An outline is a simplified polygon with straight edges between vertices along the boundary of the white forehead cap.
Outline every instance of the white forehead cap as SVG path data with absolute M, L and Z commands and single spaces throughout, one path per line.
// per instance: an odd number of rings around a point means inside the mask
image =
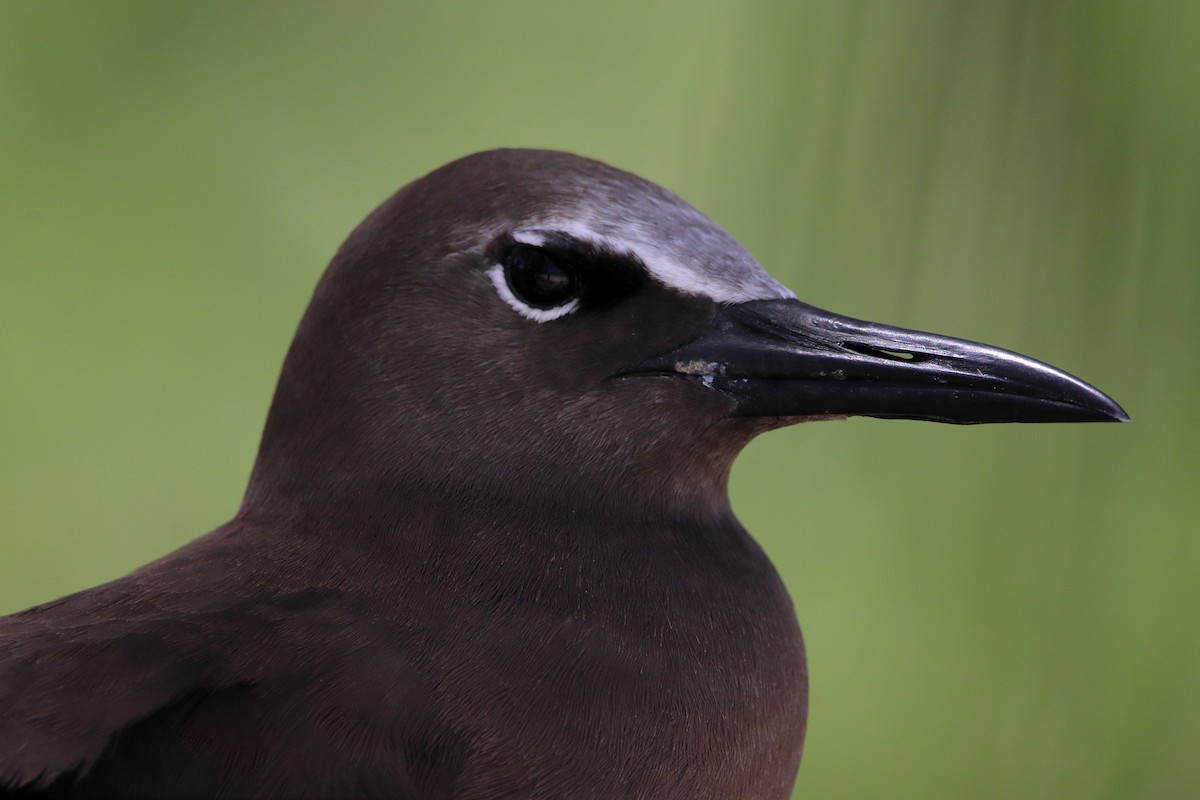
M 753 300 L 795 298 L 794 293 L 770 276 L 753 257 L 722 229 L 692 206 L 681 203 L 660 204 L 656 215 L 605 217 L 580 209 L 570 216 L 552 216 L 538 221 L 537 225 L 512 232 L 515 240 L 534 246 L 543 246 L 550 234 L 561 233 L 616 253 L 631 253 L 645 265 L 652 278 L 665 286 L 685 294 L 705 296 L 719 303 L 739 303 Z

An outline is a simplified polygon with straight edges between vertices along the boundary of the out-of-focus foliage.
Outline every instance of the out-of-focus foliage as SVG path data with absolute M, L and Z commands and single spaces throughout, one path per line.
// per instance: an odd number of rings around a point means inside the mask
M 848 314 L 994 342 L 1050 361 L 1109 390 L 1133 415 L 1133 425 L 956 427 L 864 420 L 793 428 L 755 441 L 734 470 L 733 502 L 790 584 L 808 640 L 813 684 L 809 744 L 796 793 L 813 798 L 1179 798 L 1200 796 L 1200 505 L 1197 415 L 1200 261 L 1200 6 L 1189 2 L 879 2 L 441 3 L 45 2 L 2 0 L 0 25 L 0 611 L 11 611 L 119 575 L 224 521 L 236 508 L 283 352 L 317 275 L 348 229 L 395 187 L 458 155 L 499 145 L 553 146 L 602 158 L 674 188 L 722 223 L 804 299 Z

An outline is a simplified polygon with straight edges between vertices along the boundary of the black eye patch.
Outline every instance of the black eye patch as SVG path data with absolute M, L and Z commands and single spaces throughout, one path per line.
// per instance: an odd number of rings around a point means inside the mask
M 488 261 L 507 265 L 516 263 L 549 262 L 573 276 L 570 295 L 579 298 L 582 310 L 597 309 L 613 305 L 641 290 L 650 280 L 646 266 L 630 252 L 621 252 L 557 231 L 537 231 L 541 242 L 537 245 L 519 241 L 510 234 L 504 234 L 488 247 Z

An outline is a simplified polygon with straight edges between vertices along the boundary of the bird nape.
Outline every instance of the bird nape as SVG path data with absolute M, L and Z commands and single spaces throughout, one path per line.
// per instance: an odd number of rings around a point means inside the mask
M 770 562 L 729 510 L 726 480 L 735 455 L 757 433 L 803 420 L 859 415 L 956 422 L 1127 421 L 1122 408 L 1090 385 L 1043 363 L 994 347 L 845 318 L 801 303 L 714 222 L 661 187 L 601 163 L 561 152 L 501 149 L 456 160 L 399 190 L 351 233 L 320 280 L 285 360 L 244 500 L 232 521 L 121 579 L 0 619 L 0 788 L 20 796 L 410 798 L 785 798 L 792 788 L 805 736 L 807 685 L 803 644 L 790 599 Z

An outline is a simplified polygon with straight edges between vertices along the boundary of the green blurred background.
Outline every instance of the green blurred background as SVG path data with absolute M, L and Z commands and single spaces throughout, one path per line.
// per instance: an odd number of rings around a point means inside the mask
M 556 3 L 73 3 L 0 0 L 0 613 L 115 577 L 225 521 L 237 507 L 282 356 L 316 278 L 345 233 L 394 188 L 461 154 L 501 145 L 552 146 L 604 159 L 673 188 L 724 225 L 806 301 L 856 316 L 988 341 L 1045 359 L 1100 385 L 1132 413 L 1133 425 L 957 427 L 867 420 L 796 427 L 758 439 L 739 460 L 732 482 L 735 508 L 774 558 L 792 591 L 810 649 L 813 713 L 797 795 L 819 798 L 1200 798 L 1200 498 L 1196 412 L 1200 233 L 1200 6 L 1192 2 L 614 2 L 593 6 Z

